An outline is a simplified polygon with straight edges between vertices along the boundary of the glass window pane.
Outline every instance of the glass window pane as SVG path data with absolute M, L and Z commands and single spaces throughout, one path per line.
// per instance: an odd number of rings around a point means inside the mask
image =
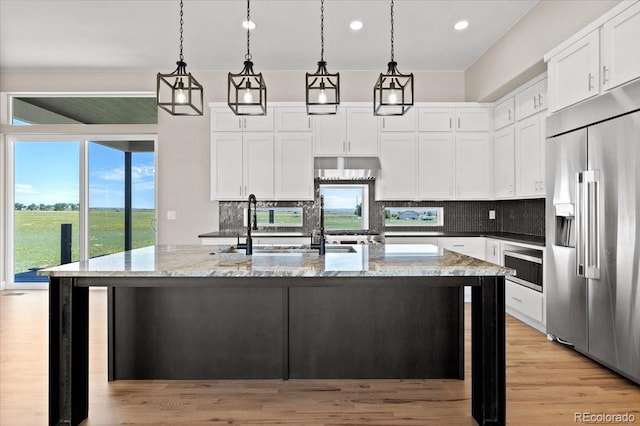
M 325 229 L 330 230 L 361 230 L 368 229 L 368 224 L 366 218 L 368 214 L 367 198 L 368 198 L 368 185 L 320 185 L 320 194 L 324 196 L 325 224 Z
M 133 152 L 132 158 L 132 248 L 139 248 L 155 244 L 155 212 L 154 208 L 155 204 L 155 156 L 153 152 Z
M 48 277 L 37 277 L 35 270 L 57 265 L 61 263 L 61 224 L 72 224 L 72 261 L 79 261 L 79 176 L 80 142 L 15 142 L 14 151 L 14 279 L 15 283 L 26 282 L 46 282 Z

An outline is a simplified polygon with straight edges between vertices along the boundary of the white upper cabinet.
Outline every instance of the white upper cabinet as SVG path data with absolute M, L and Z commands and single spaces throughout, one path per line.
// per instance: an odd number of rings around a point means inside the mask
M 494 108 L 493 113 L 493 117 L 494 129 L 500 129 L 510 124 L 513 124 L 515 119 L 515 98 L 512 96 L 497 104 Z
M 253 192 L 258 200 L 270 200 L 274 198 L 274 138 L 272 133 L 255 133 L 243 135 L 243 162 L 244 196 L 246 197 Z
M 346 155 L 357 156 L 376 156 L 379 154 L 378 145 L 378 128 L 379 122 L 378 117 L 374 116 L 371 108 L 367 107 L 350 107 L 346 109 L 347 111 L 347 150 Z
M 418 127 L 420 132 L 429 131 L 445 132 L 454 130 L 453 124 L 454 116 L 454 108 L 441 108 L 423 107 L 418 109 Z
M 594 96 L 598 95 L 600 78 L 599 69 L 599 29 L 596 29 L 551 58 L 548 63 L 549 110 L 553 112 Z
M 386 133 L 381 136 L 381 157 L 380 155 L 381 166 L 380 179 L 377 180 L 376 185 L 378 199 L 389 200 L 412 200 L 416 198 L 417 188 L 416 135 L 413 133 Z
M 275 121 L 276 119 L 275 127 L 276 131 L 284 131 L 303 132 L 312 130 L 312 124 L 311 117 L 307 113 L 305 107 L 275 107 Z
M 418 115 L 418 121 L 419 131 L 432 131 L 443 132 L 455 130 L 456 131 L 489 131 L 491 128 L 491 109 L 480 107 L 466 107 L 450 108 L 425 107 L 419 108 Z
M 516 120 L 520 120 L 534 114 L 542 111 L 547 108 L 547 79 L 543 79 L 518 93 L 515 98 L 516 106 Z
M 512 125 L 495 132 L 494 137 L 494 196 L 497 198 L 512 198 L 515 194 L 515 188 L 514 184 L 515 178 L 515 135 L 514 126 Z
M 373 114 L 371 108 L 365 107 L 346 107 L 340 109 L 336 115 L 314 116 L 314 155 L 319 156 L 378 156 L 378 119 Z
M 415 131 L 417 126 L 416 119 L 416 108 L 410 108 L 404 115 L 400 116 L 387 116 L 382 118 L 382 125 L 380 131 L 385 132 Z
M 603 25 L 602 30 L 603 35 L 602 62 L 602 84 L 603 90 L 607 90 L 634 79 L 640 77 L 640 1 L 614 17 Z
M 228 131 L 255 131 L 266 132 L 274 130 L 273 118 L 274 114 L 273 108 L 268 108 L 265 116 L 237 116 L 227 107 L 215 107 L 211 109 L 211 130 L 215 132 Z
M 275 142 L 274 177 L 275 184 L 274 191 L 276 200 L 313 200 L 314 183 L 313 181 L 314 171 L 312 135 L 309 133 L 298 133 L 288 132 L 277 134 Z
M 452 133 L 423 133 L 419 135 L 418 146 L 418 199 L 449 199 L 453 197 L 454 174 L 454 137 Z
M 488 133 L 460 133 L 456 135 L 455 146 L 456 198 L 461 199 L 486 199 L 491 197 L 491 178 L 493 169 L 491 152 L 491 140 Z
M 521 197 L 545 197 L 545 188 L 544 177 L 545 173 L 544 164 L 545 160 L 544 147 L 544 129 L 545 119 L 542 114 L 537 114 L 517 123 L 515 139 L 516 143 L 515 155 L 516 185 L 516 196 Z
M 455 108 L 455 131 L 472 131 L 474 132 L 487 131 L 491 130 L 491 111 L 489 108 L 475 107 L 471 107 L 467 108 Z

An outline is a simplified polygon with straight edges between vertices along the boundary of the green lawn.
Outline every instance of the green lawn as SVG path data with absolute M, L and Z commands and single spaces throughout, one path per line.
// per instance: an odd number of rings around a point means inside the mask
M 362 229 L 362 218 L 351 213 L 341 212 L 327 212 L 325 215 L 325 229 L 345 230 L 352 229 Z
M 60 261 L 60 225 L 66 223 L 72 224 L 73 231 L 72 246 L 72 260 L 79 260 L 79 211 L 15 211 L 15 232 L 14 236 L 15 246 L 15 273 L 25 272 L 32 268 L 39 268 L 57 265 Z M 90 257 L 122 251 L 124 246 L 123 211 L 118 209 L 92 209 L 89 213 Z M 154 233 L 150 226 L 154 216 L 153 210 L 133 210 L 133 242 L 134 248 L 150 245 L 154 243 Z

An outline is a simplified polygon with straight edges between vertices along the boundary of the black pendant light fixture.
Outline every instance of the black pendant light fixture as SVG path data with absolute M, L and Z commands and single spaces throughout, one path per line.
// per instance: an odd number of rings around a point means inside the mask
M 171 73 L 165 74 L 157 73 L 157 105 L 161 108 L 173 115 L 179 116 L 196 115 L 203 115 L 203 86 L 189 73 L 187 73 L 183 55 L 183 1 L 180 0 L 180 44 L 179 61 L 177 61 L 177 68 Z
M 254 73 L 252 58 L 250 51 L 250 0 L 247 0 L 247 53 L 245 54 L 244 69 L 238 74 L 228 73 L 228 104 L 232 111 L 237 115 L 266 115 L 267 109 L 267 90 L 262 73 Z
M 413 105 L 413 73 L 407 74 L 401 74 L 397 68 L 397 64 L 394 59 L 394 0 L 391 0 L 391 59 L 388 65 L 388 69 L 386 73 L 381 73 L 374 87 L 374 115 L 379 116 L 402 115 L 408 111 Z
M 314 73 L 306 73 L 306 102 L 307 114 L 312 115 L 323 115 L 336 114 L 340 101 L 340 78 L 339 73 L 332 74 L 328 72 L 324 58 L 324 0 L 321 0 L 321 23 L 320 27 L 321 31 L 321 57 L 318 63 L 318 70 Z

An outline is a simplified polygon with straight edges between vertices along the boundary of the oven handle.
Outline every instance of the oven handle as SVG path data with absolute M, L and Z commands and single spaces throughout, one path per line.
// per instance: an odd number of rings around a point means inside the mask
M 505 257 L 510 257 L 519 259 L 532 262 L 539 264 L 543 264 L 542 258 L 536 257 L 526 254 L 518 252 L 512 251 L 505 251 L 503 252 Z

